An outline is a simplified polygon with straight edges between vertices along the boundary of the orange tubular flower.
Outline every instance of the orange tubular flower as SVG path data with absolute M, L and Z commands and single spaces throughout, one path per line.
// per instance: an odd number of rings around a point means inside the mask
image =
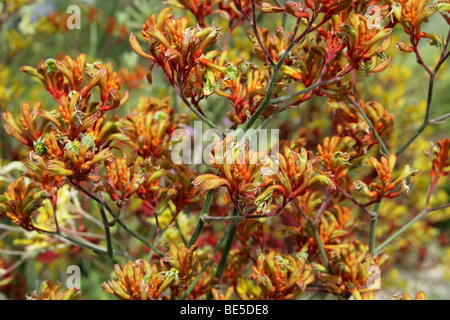
M 48 190 L 60 186 L 62 179 L 57 177 L 69 177 L 72 181 L 77 182 L 88 179 L 92 181 L 99 180 L 92 175 L 94 169 L 106 160 L 112 160 L 113 155 L 108 147 L 114 141 L 127 141 L 122 132 L 118 117 L 115 116 L 107 121 L 106 111 L 119 107 L 128 100 L 128 94 L 118 92 L 121 88 L 121 81 L 113 70 L 111 62 L 104 65 L 100 63 L 87 64 L 85 55 L 81 54 L 74 60 L 68 56 L 61 60 L 48 59 L 45 63 L 41 61 L 37 70 L 31 67 L 23 67 L 22 70 L 40 79 L 47 91 L 59 105 L 57 110 L 44 110 L 38 102 L 31 108 L 27 102 L 22 105 L 22 115 L 20 119 L 21 129 L 9 112 L 3 113 L 2 117 L 6 124 L 5 128 L 7 133 L 32 149 L 28 154 L 26 164 L 32 171 L 29 176 L 42 183 L 42 187 Z M 99 101 L 94 102 L 89 101 L 96 86 L 99 90 Z
M 373 291 L 368 292 L 370 293 L 365 293 L 361 296 L 361 300 L 375 300 L 375 292 Z
M 305 6 L 310 9 L 316 12 L 316 14 L 323 13 L 324 15 L 323 20 L 329 19 L 339 12 L 345 10 L 351 6 L 353 0 L 305 0 Z
M 45 190 L 37 191 L 39 185 L 33 182 L 27 184 L 24 177 L 21 177 L 8 185 L 7 189 L 4 195 L 0 195 L 0 213 L 1 215 L 5 214 L 9 219 L 18 226 L 28 231 L 36 230 L 33 224 L 32 220 L 38 212 L 37 210 L 42 206 L 42 202 L 47 198 L 47 194 Z
M 29 297 L 26 298 L 29 300 L 77 300 L 81 294 L 79 290 L 75 288 L 64 290 L 62 284 L 57 284 L 50 280 L 49 280 L 42 283 L 40 287 L 39 294 L 37 291 L 33 291 Z
M 283 196 L 287 199 L 284 201 L 289 201 L 305 194 L 310 190 L 310 187 L 318 183 L 326 185 L 334 189 L 335 186 L 330 177 L 324 174 L 319 174 L 315 175 L 315 170 L 317 163 L 316 159 L 312 159 L 312 153 L 303 148 L 302 148 L 300 154 L 295 152 L 289 148 L 285 147 L 282 154 L 277 154 L 280 167 L 279 171 L 276 174 L 277 181 L 283 188 Z
M 197 65 L 197 61 L 202 55 L 207 47 L 211 46 L 217 41 L 221 34 L 217 28 L 213 26 L 209 26 L 204 28 L 196 27 L 188 28 L 188 19 L 185 17 L 176 20 L 171 12 L 172 8 L 166 8 L 161 11 L 159 15 L 153 14 L 145 23 L 141 31 L 145 41 L 149 42 L 149 48 L 150 54 L 144 52 L 142 48 L 133 34 L 130 35 L 130 44 L 132 49 L 139 55 L 154 62 L 150 68 L 148 77 L 151 81 L 151 69 L 155 63 L 163 69 L 166 77 L 174 87 L 183 83 L 186 87 L 186 81 Z
M 168 273 L 175 272 L 179 281 L 169 288 L 176 297 L 181 297 L 185 290 L 200 271 L 205 261 L 209 258 L 207 254 L 198 254 L 196 251 L 196 246 L 187 249 L 183 244 L 178 247 L 172 244 L 169 249 L 169 250 L 160 261 L 162 271 Z M 204 274 L 200 283 L 197 283 L 193 295 L 199 296 L 210 291 L 213 285 L 216 284 L 216 279 L 211 275 Z
M 280 53 L 287 48 L 288 44 L 288 40 L 282 27 L 277 27 L 275 35 L 270 36 L 270 30 L 263 27 L 257 31 L 260 33 L 262 42 L 274 62 L 278 62 L 280 59 Z M 260 60 L 264 62 L 266 61 L 266 57 L 265 53 L 261 47 L 260 43 L 258 41 L 254 32 L 250 30 L 247 31 L 247 36 L 254 44 L 253 52 Z M 286 61 L 286 65 L 290 64 L 288 58 Z
M 116 280 L 109 280 L 101 285 L 102 289 L 106 292 L 113 295 L 122 300 L 156 300 L 164 297 L 163 294 L 166 289 L 177 282 L 177 272 L 172 272 L 164 273 L 158 272 L 156 265 L 150 265 L 146 260 L 136 260 L 138 261 L 128 263 L 121 269 L 119 265 L 115 265 L 115 273 L 118 279 Z
M 395 17 L 395 21 L 401 25 L 406 33 L 410 36 L 411 44 L 415 47 L 421 38 L 429 38 L 432 45 L 440 46 L 442 45 L 442 41 L 437 35 L 420 31 L 424 22 L 427 22 L 430 17 L 439 10 L 445 10 L 446 6 L 443 9 L 437 2 L 435 5 L 429 4 L 427 6 L 428 0 L 401 0 L 395 1 L 390 0 L 392 7 L 393 16 Z
M 267 13 L 287 13 L 297 18 L 300 18 L 309 19 L 310 15 L 307 11 L 308 7 L 303 7 L 302 9 L 302 4 L 298 2 L 289 1 L 285 3 L 285 7 L 278 7 L 266 2 L 261 2 L 259 5 L 262 12 Z
M 353 149 L 355 142 L 353 138 L 349 137 L 343 137 L 333 136 L 332 138 L 326 137 L 323 142 L 323 146 L 319 145 L 317 146 L 319 159 L 323 162 L 325 172 L 331 172 L 337 180 L 346 176 L 348 172 L 348 166 L 351 165 L 351 159 L 355 157 L 356 153 Z
M 273 178 L 265 173 L 264 169 L 270 170 L 267 168 L 263 168 L 262 162 L 270 160 L 265 152 L 256 152 L 252 150 L 248 150 L 245 146 L 241 146 L 235 143 L 233 136 L 228 136 L 222 141 L 217 142 L 213 150 L 210 155 L 210 161 L 212 166 L 219 170 L 220 177 L 213 174 L 205 174 L 197 177 L 193 183 L 196 187 L 205 191 L 218 188 L 220 186 L 226 186 L 231 196 L 231 200 L 242 213 L 248 205 L 253 205 L 257 198 L 258 194 L 273 182 Z M 275 191 L 275 189 L 272 185 L 271 190 Z
M 192 179 L 198 174 L 186 165 L 175 165 L 167 163 L 162 163 L 163 167 L 158 167 L 154 165 L 148 165 L 142 162 L 141 166 L 146 170 L 141 184 L 137 192 L 137 196 L 145 201 L 156 213 L 166 208 L 170 201 L 176 206 L 176 213 L 181 212 L 187 205 L 194 204 L 200 200 L 200 193 L 194 188 L 192 188 Z
M 110 110 L 115 109 L 124 104 L 128 99 L 128 93 L 126 90 L 124 95 L 120 94 L 121 84 L 121 80 L 118 75 L 113 69 L 113 65 L 110 61 L 106 65 L 100 64 L 94 64 L 92 67 L 88 66 L 87 71 L 94 75 L 101 70 L 106 73 L 99 82 L 100 95 L 101 103 L 99 109 L 100 112 L 104 112 Z
M 304 292 L 308 284 L 314 281 L 314 277 L 311 265 L 305 263 L 301 257 L 294 257 L 290 255 L 283 255 L 271 250 L 268 254 L 262 254 L 258 257 L 256 266 L 252 266 L 253 272 L 249 277 L 257 286 L 261 291 L 260 296 L 255 298 L 265 300 L 289 300 L 294 299 Z M 242 293 L 244 299 L 251 299 L 252 297 L 245 296 L 245 293 Z
M 406 293 L 402 293 L 401 295 L 394 295 L 393 298 L 397 300 L 412 300 L 412 299 L 410 295 Z M 426 300 L 426 295 L 424 291 L 418 291 L 415 296 L 415 300 Z
M 375 169 L 381 182 L 382 183 L 373 183 L 368 186 L 363 181 L 354 181 L 354 188 L 369 197 L 375 197 L 378 199 L 382 199 L 383 197 L 392 198 L 397 197 L 406 192 L 407 194 L 409 191 L 409 186 L 406 181 L 407 178 L 414 175 L 419 170 L 412 169 L 409 165 L 405 165 L 403 171 L 399 177 L 392 182 L 392 175 L 396 161 L 396 157 L 395 154 L 390 154 L 389 158 L 382 157 L 380 163 L 376 158 L 372 157 L 369 159 L 372 165 Z M 401 184 L 400 188 L 396 191 L 393 190 L 400 184 Z
M 230 136 L 224 140 L 217 143 L 210 157 L 213 167 L 219 170 L 220 177 L 212 174 L 205 174 L 198 177 L 194 180 L 194 185 L 206 191 L 222 186 L 226 186 L 236 207 L 243 212 L 247 206 L 255 205 L 257 212 L 271 212 L 269 208 L 273 201 L 281 196 L 283 201 L 276 211 L 270 214 L 276 214 L 283 211 L 290 201 L 298 196 L 306 194 L 317 182 L 334 188 L 334 183 L 327 175 L 314 175 L 315 163 L 305 149 L 299 154 L 285 146 L 283 153 L 277 153 L 275 160 L 270 158 L 266 152 L 256 152 L 234 143 L 234 137 Z
M 359 156 L 366 154 L 371 147 L 379 143 L 372 130 L 370 130 L 366 122 L 359 111 L 354 106 L 349 106 L 342 101 L 338 102 L 333 102 L 329 104 L 329 108 L 333 115 L 333 127 L 339 136 L 350 136 L 356 141 L 354 148 Z M 387 111 L 380 103 L 375 101 L 365 102 L 361 100 L 360 103 L 361 107 L 370 120 L 378 134 L 382 137 L 388 138 L 394 126 L 395 120 L 394 116 Z
M 441 13 L 442 17 L 446 20 L 447 24 L 449 24 L 450 26 L 450 1 L 448 0 L 443 0 L 439 1 L 435 1 L 434 4 L 434 8 Z
M 192 12 L 196 18 L 197 21 L 201 28 L 206 26 L 205 21 L 205 17 L 213 13 L 214 9 L 213 7 L 217 5 L 217 4 L 222 1 L 218 0 L 167 0 L 167 3 L 172 6 L 181 8 L 186 9 Z
M 356 298 L 360 297 L 362 293 L 375 290 L 367 287 L 369 278 L 373 273 L 369 271 L 369 267 L 373 265 L 380 267 L 386 262 L 387 256 L 385 255 L 373 259 L 368 251 L 368 246 L 363 244 L 359 241 L 347 245 L 341 246 L 337 246 L 328 253 L 332 257 L 330 262 L 335 274 L 329 274 L 326 268 L 317 264 L 313 264 L 319 271 L 318 279 L 324 283 L 328 289 L 330 293 L 337 295 L 343 299 L 347 299 L 352 295 Z
M 444 177 L 448 175 L 450 171 L 450 139 L 441 139 L 434 145 L 430 149 L 425 151 L 425 153 L 432 162 L 431 177 L 433 181 L 439 179 L 440 175 Z
M 173 268 L 177 270 L 178 278 L 182 281 L 186 281 L 190 279 L 195 276 L 198 270 L 200 263 L 200 258 L 204 259 L 206 257 L 199 256 L 196 252 L 196 247 L 188 248 L 181 244 L 179 248 L 172 244 L 169 249 L 169 250 L 161 260 L 161 265 L 164 270 L 168 271 Z
M 211 290 L 214 300 L 230 300 L 234 292 L 234 287 L 229 287 L 226 291 L 225 293 L 220 293 L 214 288 Z
M 53 114 L 46 110 L 41 109 L 42 103 L 35 103 L 30 111 L 30 105 L 25 102 L 22 106 L 22 115 L 19 119 L 22 126 L 22 130 L 18 125 L 14 119 L 10 111 L 2 113 L 2 120 L 6 123 L 5 128 L 6 133 L 20 142 L 29 146 L 30 147 L 35 147 L 40 141 L 43 132 L 49 128 L 52 123 L 57 129 L 62 130 L 62 127 L 57 118 Z M 38 127 L 38 119 L 41 118 L 40 124 Z
M 337 204 L 333 204 L 322 212 L 316 226 L 321 240 L 325 249 L 330 250 L 336 248 L 345 243 L 345 239 L 349 237 L 354 230 L 355 220 L 351 216 L 351 211 L 346 207 L 341 206 Z M 283 226 L 282 229 L 286 237 L 293 235 L 297 250 L 307 249 L 308 256 L 313 256 L 318 253 L 319 247 L 317 241 L 314 237 L 314 230 L 304 216 L 298 214 L 298 211 L 294 206 L 291 214 L 298 224 L 297 226 Z M 318 209 L 322 203 L 317 197 L 323 196 L 317 192 L 304 197 L 297 198 L 306 216 L 312 221 L 314 220 Z
M 386 58 L 385 53 L 389 48 L 391 43 L 390 35 L 393 29 L 389 28 L 369 28 L 367 20 L 367 17 L 357 14 L 352 14 L 349 19 L 351 24 L 345 24 L 341 26 L 341 31 L 344 32 L 344 38 L 347 43 L 347 55 L 353 66 L 357 68 L 358 70 L 363 71 L 368 75 L 382 71 L 387 68 L 390 62 L 391 58 Z M 380 40 L 383 40 L 380 46 L 374 47 Z M 379 57 L 383 61 L 378 64 L 377 61 Z
M 355 220 L 351 217 L 351 212 L 347 207 L 343 207 L 338 205 L 334 205 L 329 209 L 324 211 L 323 215 L 320 216 L 320 221 L 317 225 L 320 237 L 326 249 L 332 249 L 338 246 L 343 243 L 344 239 L 350 235 L 354 227 Z
M 105 164 L 107 175 L 107 182 L 104 189 L 110 196 L 113 201 L 119 206 L 121 206 L 135 193 L 136 193 L 143 181 L 143 175 L 135 172 L 135 166 L 127 164 L 127 159 L 123 158 L 116 158 L 115 161 L 107 162 Z
M 252 11 L 252 0 L 239 0 L 233 1 L 229 0 L 225 1 L 219 0 L 167 0 L 168 4 L 174 7 L 181 8 L 188 10 L 194 15 L 200 27 L 206 27 L 206 17 L 213 14 L 219 14 L 224 17 L 225 17 L 228 22 L 229 32 L 241 24 L 246 19 L 241 12 L 245 12 L 248 16 Z M 262 0 L 256 0 L 256 3 L 260 2 Z
M 251 117 L 261 104 L 265 95 L 269 81 L 268 74 L 255 66 L 250 65 L 246 65 L 235 79 L 225 79 L 219 89 L 215 89 L 215 93 L 228 99 L 235 110 L 227 112 L 228 117 L 234 124 L 239 124 L 243 123 Z M 273 93 L 274 97 L 278 96 L 283 89 L 284 82 L 279 82 L 275 87 Z M 267 117 L 274 111 L 275 106 L 269 106 L 261 115 Z
M 90 111 L 88 105 L 88 101 L 91 95 L 90 91 L 95 87 L 99 87 L 100 91 L 101 103 L 93 105 L 101 112 L 119 107 L 125 103 L 128 99 L 128 91 L 122 95 L 119 91 L 121 87 L 121 82 L 116 73 L 112 69 L 112 63 L 108 63 L 104 65 L 100 63 L 86 64 L 86 54 L 82 54 L 74 60 L 70 56 L 65 56 L 63 60 L 48 59 L 40 62 L 37 69 L 27 66 L 23 66 L 20 70 L 38 78 L 52 97 L 57 103 L 61 103 L 62 97 L 69 98 L 75 93 L 78 93 L 76 103 L 77 110 L 83 112 Z M 88 83 L 83 86 L 86 73 L 88 76 Z
M 173 108 L 169 106 L 167 100 L 154 99 L 141 97 L 138 102 L 137 108 L 133 108 L 130 114 L 126 116 L 124 123 L 124 131 L 129 140 L 130 145 L 137 150 L 138 155 L 146 159 L 152 157 L 156 159 L 169 156 L 171 144 L 171 134 L 177 129 L 187 124 L 188 120 L 186 114 L 177 114 Z

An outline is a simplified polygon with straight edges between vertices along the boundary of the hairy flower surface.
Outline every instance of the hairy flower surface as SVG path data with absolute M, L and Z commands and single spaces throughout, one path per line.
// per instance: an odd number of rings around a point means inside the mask
M 305 264 L 301 258 L 288 255 L 282 255 L 276 252 L 272 251 L 258 257 L 257 262 L 252 268 L 253 271 L 249 277 L 256 285 L 260 295 L 252 297 L 250 292 L 246 293 L 241 293 L 243 299 L 258 299 L 269 300 L 294 299 L 306 289 L 307 285 L 314 281 L 314 277 L 311 265 Z
M 102 289 L 106 292 L 113 295 L 122 300 L 156 300 L 163 297 L 165 289 L 177 282 L 177 273 L 161 273 L 155 265 L 150 265 L 146 260 L 136 260 L 138 261 L 126 263 L 121 269 L 119 265 L 115 265 L 115 273 L 117 277 L 117 280 L 112 279 L 102 284 Z
M 354 181 L 354 188 L 369 197 L 375 197 L 378 199 L 382 199 L 383 197 L 392 198 L 400 196 L 404 193 L 408 193 L 410 188 L 406 178 L 412 177 L 419 170 L 413 169 L 408 165 L 405 165 L 403 170 L 399 177 L 397 177 L 394 181 L 392 176 L 396 160 L 395 154 L 390 154 L 389 158 L 381 157 L 381 161 L 379 161 L 373 157 L 369 158 L 370 162 L 375 170 L 381 183 L 372 182 L 368 187 L 363 181 Z M 400 185 L 399 190 L 395 190 L 398 185 Z
M 5 214 L 12 222 L 28 231 L 35 230 L 32 220 L 38 212 L 37 209 L 39 209 L 42 205 L 43 200 L 47 198 L 45 190 L 38 190 L 38 184 L 31 182 L 27 182 L 24 177 L 20 177 L 9 185 L 5 194 L 0 196 L 0 214 Z
M 33 291 L 29 297 L 26 298 L 29 300 L 76 300 L 80 297 L 81 293 L 78 289 L 74 288 L 69 289 L 65 290 L 61 284 L 57 284 L 50 280 L 43 282 L 40 287 L 39 294 L 37 291 Z

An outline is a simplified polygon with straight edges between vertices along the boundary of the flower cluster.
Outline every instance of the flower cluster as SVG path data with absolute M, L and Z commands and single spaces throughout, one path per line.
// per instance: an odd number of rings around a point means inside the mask
M 61 284 L 57 284 L 50 280 L 41 283 L 40 287 L 39 292 L 33 291 L 29 297 L 26 297 L 30 300 L 76 300 L 80 297 L 81 293 L 77 288 L 72 288 L 64 290 Z
M 429 149 L 424 152 L 432 162 L 432 166 L 431 175 L 432 180 L 439 179 L 440 176 L 444 177 L 448 175 L 450 167 L 450 139 L 441 139 L 434 145 Z
M 272 159 L 267 153 L 262 151 L 258 152 L 248 148 L 248 146 L 235 141 L 235 137 L 229 136 L 222 141 L 217 142 L 210 156 L 211 165 L 219 171 L 219 176 L 208 174 L 201 175 L 194 180 L 194 184 L 197 188 L 207 191 L 223 186 L 227 187 L 230 194 L 231 200 L 241 213 L 255 205 L 257 212 L 276 214 L 282 211 L 290 201 L 310 191 L 313 185 L 319 183 L 334 187 L 332 180 L 327 175 L 315 174 L 316 161 L 312 158 L 312 154 L 303 149 L 300 154 L 286 147 Z M 282 203 L 277 206 L 273 200 L 282 197 Z M 273 201 L 276 210 L 271 206 Z
M 0 258 L 0 296 L 36 299 L 78 299 L 81 292 L 47 280 L 27 297 L 31 277 L 21 274 L 32 265 L 37 278 L 63 273 L 61 260 L 82 266 L 84 274 L 92 275 L 92 281 L 82 282 L 87 298 L 111 297 L 123 300 L 246 299 L 282 300 L 320 297 L 344 299 L 375 300 L 375 291 L 403 277 L 395 267 L 426 268 L 426 261 L 436 261 L 436 267 L 445 266 L 448 247 L 449 194 L 446 186 L 450 164 L 450 141 L 441 125 L 450 115 L 440 111 L 441 73 L 449 56 L 450 32 L 446 38 L 430 32 L 450 25 L 450 1 L 401 0 L 395 1 L 308 0 L 300 1 L 229 0 L 166 0 L 168 6 L 148 16 L 139 7 L 151 7 L 152 0 L 126 5 L 116 21 L 98 5 L 83 8 L 91 25 L 89 41 L 75 35 L 56 53 L 43 37 L 35 47 L 37 35 L 66 31 L 64 18 L 57 9 L 28 6 L 29 1 L 12 0 L 0 6 L 0 32 L 6 35 L 6 53 L 0 62 L 0 75 L 6 84 L 0 85 L 1 119 L 6 134 L 0 135 L 0 230 L 0 249 L 9 259 Z M 411 87 L 409 65 L 417 62 L 429 75 L 428 96 L 423 98 Z M 34 68 L 14 61 L 33 56 L 35 49 L 49 50 Z M 8 71 L 19 69 L 36 81 L 24 85 Z M 107 269 L 115 273 L 100 285 L 97 275 Z M 435 66 L 428 66 L 427 50 L 437 50 Z M 75 57 L 66 55 L 72 44 L 82 53 Z M 417 60 L 404 60 L 402 52 L 413 52 Z M 424 49 L 419 41 L 428 39 L 433 48 Z M 127 46 L 117 46 L 130 31 Z M 186 11 L 177 18 L 172 7 Z M 423 291 L 417 292 L 416 299 L 426 299 Z M 406 293 L 396 299 L 412 299 Z M 145 75 L 151 91 L 144 88 Z M 101 268 L 104 261 L 114 268 Z M 391 50 L 392 40 L 400 50 Z M 182 112 L 185 107 L 197 117 Z M 38 85 L 46 97 L 38 96 Z M 50 40 L 58 45 L 60 36 Z
M 427 5 L 428 1 L 426 0 L 401 0 L 392 3 L 392 14 L 395 19 L 395 22 L 401 25 L 404 30 L 410 37 L 411 44 L 415 47 L 421 38 L 428 38 L 432 45 L 441 46 L 443 41 L 436 35 L 422 31 L 422 24 L 427 21 L 431 16 L 437 12 L 436 7 L 430 4 Z M 409 52 L 413 50 L 406 43 L 400 42 L 398 47 L 403 51 Z M 445 13 L 445 7 L 440 9 Z
M 373 132 L 356 108 L 348 105 L 342 101 L 338 102 L 333 102 L 329 104 L 329 108 L 334 117 L 333 118 L 333 128 L 337 135 L 342 136 L 351 136 L 356 142 L 355 148 L 357 148 L 359 155 L 363 155 L 373 146 L 379 143 Z M 388 112 L 379 102 L 375 101 L 366 102 L 362 101 L 360 103 L 361 108 L 370 120 L 378 135 L 384 139 L 388 138 L 394 126 L 395 120 L 394 116 Z
M 43 201 L 47 196 L 45 190 L 38 191 L 38 183 L 28 182 L 22 177 L 9 184 L 6 192 L 4 195 L 0 195 L 0 214 L 5 214 L 12 222 L 28 231 L 35 230 L 32 220 L 37 213 L 37 209 L 41 207 Z
M 407 182 L 407 178 L 412 177 L 419 170 L 413 169 L 408 165 L 405 166 L 401 174 L 393 181 L 392 175 L 395 167 L 396 159 L 395 154 L 390 154 L 388 158 L 382 157 L 380 162 L 375 157 L 370 157 L 370 162 L 375 170 L 381 183 L 372 182 L 368 187 L 363 181 L 354 181 L 354 188 L 369 197 L 374 197 L 381 200 L 383 197 L 390 198 L 398 197 L 404 193 L 408 193 L 410 187 Z M 398 185 L 401 187 L 395 190 Z
M 314 276 L 312 272 L 312 266 L 305 263 L 301 256 L 282 255 L 274 251 L 272 251 L 266 254 L 263 254 L 258 257 L 256 265 L 252 266 L 253 273 L 249 274 L 249 279 L 254 282 L 256 286 L 252 289 L 257 295 L 244 291 L 238 292 L 242 299 L 274 300 L 287 299 L 294 299 L 303 292 L 310 283 L 314 281 Z
M 122 300 L 148 300 L 169 299 L 169 292 L 173 297 L 181 298 L 205 263 L 208 259 L 208 255 L 197 254 L 195 246 L 189 249 L 181 245 L 178 249 L 175 245 L 171 245 L 168 252 L 161 259 L 159 265 L 155 264 L 151 264 L 144 260 L 138 260 L 134 262 L 129 262 L 121 268 L 118 264 L 114 267 L 117 280 L 112 279 L 106 282 L 101 285 L 104 291 L 117 297 Z M 202 277 L 195 285 L 194 290 L 190 293 L 189 298 L 194 299 L 208 293 L 216 282 L 213 276 Z
M 330 252 L 331 258 L 331 265 L 335 273 L 331 274 L 322 266 L 314 265 L 322 271 L 318 276 L 319 280 L 323 282 L 327 286 L 328 290 L 342 298 L 347 298 L 352 295 L 357 297 L 362 293 L 375 290 L 377 288 L 366 285 L 371 282 L 367 280 L 374 275 L 371 270 L 371 266 L 381 267 L 385 262 L 387 258 L 386 256 L 372 258 L 368 250 L 367 246 L 358 241 L 345 246 L 340 246 Z
M 177 276 L 176 272 L 164 274 L 159 272 L 156 265 L 150 265 L 146 260 L 136 260 L 138 261 L 128 263 L 122 268 L 118 265 L 115 266 L 115 273 L 117 277 L 117 281 L 113 279 L 106 282 L 101 285 L 104 291 L 117 297 L 122 300 L 156 300 L 163 296 L 165 289 L 177 281 Z
M 182 91 L 186 86 L 189 77 L 198 66 L 198 59 L 205 53 L 205 49 L 214 44 L 221 35 L 219 29 L 213 26 L 209 26 L 204 28 L 196 27 L 188 27 L 188 19 L 184 17 L 180 19 L 174 19 L 170 7 L 162 10 L 159 15 L 153 14 L 144 24 L 141 32 L 144 38 L 149 44 L 149 53 L 144 52 L 134 35 L 130 35 L 130 44 L 133 50 L 139 55 L 154 62 L 150 68 L 148 78 L 151 83 L 151 70 L 155 63 L 162 68 L 166 77 L 172 85 L 183 85 Z

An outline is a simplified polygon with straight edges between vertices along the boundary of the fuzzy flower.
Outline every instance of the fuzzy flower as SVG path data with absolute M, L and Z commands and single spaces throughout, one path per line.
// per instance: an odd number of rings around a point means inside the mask
M 132 49 L 139 55 L 144 58 L 151 60 L 153 63 L 151 67 L 155 64 L 159 65 L 172 85 L 179 84 L 185 81 L 197 64 L 197 59 L 201 57 L 207 47 L 211 46 L 217 41 L 221 34 L 217 28 L 213 26 L 208 26 L 204 28 L 198 27 L 188 27 L 188 20 L 186 16 L 176 20 L 171 12 L 172 8 L 164 8 L 158 15 L 154 14 L 145 22 L 141 32 L 145 41 L 149 43 L 149 53 L 144 52 L 142 48 L 133 34 L 130 35 L 130 44 Z M 149 78 L 151 80 L 151 72 Z
M 368 187 L 363 181 L 354 181 L 354 188 L 367 196 L 382 199 L 383 197 L 392 198 L 397 197 L 404 193 L 409 191 L 409 186 L 407 183 L 407 178 L 413 177 L 418 170 L 416 169 L 412 169 L 409 165 L 405 165 L 403 170 L 399 177 L 397 177 L 394 181 L 392 177 L 396 161 L 396 157 L 395 154 L 390 154 L 389 158 L 382 157 L 380 161 L 373 157 L 369 158 L 370 162 L 376 171 L 379 179 L 381 183 L 372 182 Z M 398 185 L 400 185 L 400 189 L 395 190 Z
M 281 255 L 273 250 L 266 254 L 262 254 L 258 257 L 256 265 L 252 266 L 253 273 L 251 273 L 249 277 L 256 285 L 260 290 L 259 299 L 267 300 L 289 300 L 294 299 L 304 292 L 308 284 L 314 281 L 314 277 L 311 265 L 306 264 L 301 258 L 288 255 Z M 244 299 L 251 298 L 242 293 Z
M 27 183 L 24 177 L 21 177 L 9 184 L 7 189 L 4 195 L 0 195 L 0 214 L 5 214 L 14 223 L 20 227 L 28 231 L 35 230 L 32 220 L 38 212 L 37 209 L 41 207 L 43 200 L 47 198 L 46 191 L 44 190 L 38 190 L 38 184 L 33 182 Z
M 136 260 L 138 261 L 128 263 L 121 269 L 119 265 L 115 265 L 115 273 L 117 277 L 117 281 L 113 279 L 106 282 L 101 285 L 102 289 L 106 292 L 113 295 L 122 300 L 156 300 L 163 297 L 164 291 L 170 286 L 177 282 L 177 272 L 167 273 L 160 273 L 155 265 L 150 265 L 146 260 Z
M 74 288 L 69 289 L 65 290 L 61 284 L 57 284 L 50 280 L 42 282 L 40 287 L 39 294 L 37 291 L 33 291 L 29 297 L 26 298 L 29 300 L 77 300 L 81 294 L 81 293 L 78 289 Z

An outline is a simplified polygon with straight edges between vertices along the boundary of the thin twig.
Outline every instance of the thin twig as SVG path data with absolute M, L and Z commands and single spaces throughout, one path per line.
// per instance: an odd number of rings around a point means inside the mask
M 416 55 L 418 63 L 425 69 L 429 76 L 429 82 L 427 100 L 426 110 L 424 118 L 422 124 L 412 136 L 400 147 L 396 153 L 397 157 L 407 149 L 410 145 L 430 124 L 435 123 L 439 122 L 439 120 L 436 122 L 436 118 L 433 123 L 431 119 L 430 121 L 431 107 L 433 95 L 434 82 L 437 74 L 439 70 L 442 65 L 450 55 L 450 51 L 446 52 L 450 42 L 450 29 L 449 29 L 446 41 L 443 48 L 440 58 L 434 69 L 432 70 L 427 66 L 425 65 L 418 49 L 417 44 L 413 44 L 414 51 Z M 446 118 L 442 119 L 445 120 Z
M 317 227 L 317 221 L 313 221 L 306 215 L 298 204 L 296 199 L 294 199 L 293 202 L 295 206 L 300 213 L 308 222 L 313 230 L 314 237 L 317 243 L 321 258 L 322 258 L 323 262 L 326 266 L 330 273 L 332 274 L 334 273 L 330 263 L 323 244 L 319 231 Z M 324 210 L 324 207 L 322 203 L 321 209 Z M 320 215 L 316 214 L 316 218 Z M 322 202 L 326 204 L 327 201 Z
M 213 197 L 215 190 L 213 189 L 214 190 L 209 190 L 206 196 L 204 205 L 203 206 L 200 216 L 195 229 L 188 244 L 188 248 L 195 244 L 199 236 L 204 225 L 203 216 L 207 215 L 209 211 Z
M 275 62 L 274 62 L 261 38 L 257 24 L 256 11 L 256 1 L 252 0 L 252 18 L 246 13 L 242 7 L 243 6 L 236 6 L 236 8 L 244 17 L 250 25 L 251 26 L 256 38 L 258 43 L 260 47 L 263 51 L 266 57 L 270 64 L 270 65 L 275 66 Z
M 373 258 L 375 255 L 376 232 L 377 222 L 378 222 L 380 203 L 382 202 L 377 202 L 374 207 L 374 213 L 376 216 L 371 218 L 370 231 L 369 250 L 370 253 Z
M 355 204 L 362 209 L 364 213 L 368 214 L 371 218 L 375 218 L 376 216 L 375 214 L 366 209 L 364 204 L 361 203 L 355 199 L 349 194 L 341 187 L 334 181 L 337 189 L 347 198 L 353 202 Z
M 419 220 L 423 217 L 428 213 L 434 211 L 440 210 L 445 208 L 450 207 L 450 203 L 447 203 L 447 204 L 432 208 L 422 210 L 418 215 L 402 227 L 391 236 L 387 239 L 375 249 L 375 251 L 376 255 L 380 254 L 390 243 L 412 226 L 415 222 Z
M 227 237 L 233 226 L 229 225 L 222 236 L 219 240 L 214 249 L 212 253 L 212 258 L 206 262 L 203 266 L 201 270 L 183 295 L 180 300 L 186 300 L 190 293 L 194 288 L 197 283 L 202 276 L 203 274 L 213 261 L 213 260 L 219 249 L 220 248 Z
M 226 136 L 226 132 L 221 128 L 215 124 L 205 116 L 191 104 L 184 94 L 183 89 L 181 84 L 177 89 L 178 94 L 181 99 L 192 112 L 200 119 L 204 122 L 211 128 L 215 129 L 222 133 L 225 137 Z
M 361 106 L 358 94 L 356 87 L 356 82 L 355 71 L 353 70 L 351 74 L 352 74 L 353 87 L 353 94 L 355 98 L 355 100 L 354 100 L 349 96 L 347 96 L 347 98 L 357 109 L 360 113 L 367 124 L 378 141 L 382 152 L 386 157 L 388 157 L 390 153 L 384 142 L 381 137 L 380 137 L 373 124 L 364 111 Z

